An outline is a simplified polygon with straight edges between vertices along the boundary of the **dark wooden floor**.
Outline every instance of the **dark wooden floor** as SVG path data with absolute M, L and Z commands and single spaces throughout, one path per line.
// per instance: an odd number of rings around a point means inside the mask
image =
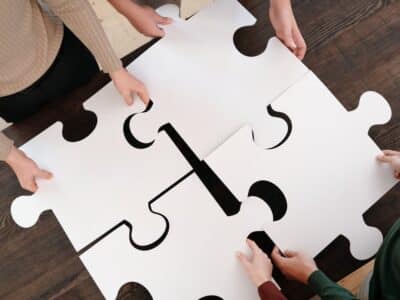
M 328 86 L 348 110 L 356 107 L 361 93 L 366 90 L 374 90 L 380 92 L 390 102 L 393 112 L 393 117 L 390 123 L 372 128 L 369 133 L 381 148 L 400 149 L 400 1 L 361 0 L 294 0 L 295 13 L 309 47 L 305 62 Z M 10 206 L 13 199 L 23 194 L 14 175 L 4 164 L 0 164 L 0 299 L 102 299 L 102 295 L 83 266 L 53 214 L 49 212 L 44 213 L 36 226 L 30 229 L 21 229 L 15 225 L 10 215 Z M 7 134 L 15 139 L 17 145 L 21 145 L 56 121 L 61 120 L 64 124 L 63 136 L 69 140 L 79 140 L 89 134 L 95 125 L 93 116 L 82 110 L 81 103 L 107 82 L 107 77 L 100 74 L 88 84 L 43 109 L 40 113 L 25 121 L 6 129 Z M 235 34 L 235 43 L 242 52 L 248 55 L 255 55 L 263 51 L 268 37 L 273 34 L 267 19 L 267 0 L 242 0 L 243 4 L 259 18 L 259 22 L 252 28 L 242 29 Z M 339 236 L 318 258 L 319 265 L 334 279 L 339 279 L 362 264 L 349 256 L 347 240 Z M 392 224 L 400 215 L 400 190 L 397 186 L 363 215 L 367 224 L 376 226 L 385 234 Z M 289 282 L 282 282 L 282 286 L 291 299 L 302 299 L 310 292 L 299 285 Z M 118 299 L 150 299 L 146 296 L 140 296 L 141 289 L 128 284 Z M 126 58 L 125 62 L 131 61 L 141 52 L 139 51 Z

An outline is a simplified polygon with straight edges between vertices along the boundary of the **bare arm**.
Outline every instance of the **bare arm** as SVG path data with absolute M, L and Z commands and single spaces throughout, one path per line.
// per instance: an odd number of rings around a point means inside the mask
M 275 30 L 277 37 L 296 55 L 299 59 L 303 59 L 305 55 L 307 47 L 300 30 L 297 24 L 292 8 L 290 0 L 271 0 L 269 12 L 270 20 Z

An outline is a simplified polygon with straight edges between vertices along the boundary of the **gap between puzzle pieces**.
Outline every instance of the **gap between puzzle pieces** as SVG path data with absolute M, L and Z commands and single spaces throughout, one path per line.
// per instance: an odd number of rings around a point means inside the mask
M 83 104 L 87 110 L 95 113 L 98 121 L 95 131 L 85 139 L 75 143 L 65 142 L 61 136 L 61 124 L 55 124 L 21 148 L 45 168 L 53 171 L 55 178 L 49 182 L 39 181 L 40 191 L 32 196 L 22 196 L 12 203 L 12 216 L 19 225 L 26 227 L 34 225 L 43 210 L 52 209 L 76 250 L 80 250 L 123 220 L 130 222 L 133 228 L 133 240 L 139 245 L 146 245 L 155 241 L 165 234 L 167 219 L 150 211 L 149 201 L 167 187 L 177 182 L 193 169 L 176 146 L 164 132 L 158 135 L 157 140 L 152 146 L 145 149 L 132 148 L 127 141 L 124 131 L 135 131 L 139 124 L 131 125 L 125 130 L 126 120 L 136 112 L 140 111 L 140 107 L 125 107 L 111 82 Z M 251 119 L 251 110 L 244 110 L 234 105 L 244 103 L 243 87 L 252 90 L 254 83 L 243 77 L 241 72 L 257 69 L 258 83 L 264 75 L 272 80 L 274 68 L 280 65 L 279 72 L 285 67 L 289 75 L 277 81 L 252 93 L 259 105 L 263 105 L 262 112 L 255 116 L 254 125 L 261 121 L 266 129 L 268 123 L 266 106 L 277 95 L 290 86 L 308 70 L 275 38 L 271 41 L 265 55 L 257 59 L 244 57 L 233 47 L 232 36 L 237 27 L 253 23 L 254 19 L 239 3 L 226 0 L 219 0 L 187 21 L 177 20 L 166 28 L 168 34 L 128 67 L 149 83 L 155 107 L 167 104 L 176 111 L 179 105 L 180 114 L 171 115 L 171 123 L 201 160 L 231 134 Z M 221 90 L 228 90 L 227 94 L 220 92 L 214 101 L 204 102 L 207 98 L 187 98 L 187 90 L 177 87 L 184 79 L 189 87 L 196 78 L 193 95 L 204 90 L 218 90 L 214 81 L 228 71 L 225 67 L 233 63 L 229 70 L 237 72 L 237 79 L 230 77 L 220 86 Z M 216 50 L 208 65 L 216 76 L 208 87 L 196 81 L 201 78 L 205 79 L 209 73 L 206 66 L 201 66 L 202 75 L 198 77 L 198 60 L 204 61 L 211 56 L 203 48 L 198 49 L 199 37 L 203 42 L 209 37 L 208 47 Z M 162 8 L 162 12 L 167 15 L 177 16 L 178 12 L 176 6 L 169 5 Z M 188 76 L 176 78 L 175 74 L 196 74 L 195 78 Z M 205 30 L 204 23 L 212 25 L 213 31 Z M 186 70 L 191 67 L 190 72 L 178 71 L 179 66 Z M 217 110 L 212 109 L 215 103 L 221 104 Z M 180 98 L 183 107 L 174 102 Z M 145 117 L 146 112 L 133 118 Z M 162 65 L 167 61 L 172 61 L 171 65 Z M 173 95 L 172 90 L 183 91 Z M 165 59 L 165 52 L 169 55 L 171 59 Z M 249 63 L 250 69 L 242 69 Z M 226 98 L 233 102 L 227 104 Z M 238 66 L 238 70 L 234 70 L 233 66 Z M 160 67 L 163 71 L 160 78 Z M 171 79 L 175 82 L 165 82 Z

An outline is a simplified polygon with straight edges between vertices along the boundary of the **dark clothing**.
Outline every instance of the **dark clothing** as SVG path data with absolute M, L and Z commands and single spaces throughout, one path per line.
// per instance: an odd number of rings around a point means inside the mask
M 375 264 L 372 277 L 370 281 L 369 290 L 369 300 L 396 300 L 400 299 L 400 220 L 398 220 L 392 227 L 386 236 L 380 249 L 376 257 Z
M 348 291 L 330 279 L 322 272 L 318 270 L 311 274 L 310 278 L 308 280 L 308 284 L 315 293 L 323 300 L 356 300 L 357 298 Z
M 369 286 L 369 300 L 400 300 L 400 219 L 392 227 L 386 236 L 377 254 L 372 277 Z M 353 300 L 357 298 L 348 291 L 330 279 L 322 272 L 318 270 L 313 273 L 308 280 L 308 284 L 313 291 L 323 300 Z M 262 300 L 278 300 L 285 299 L 283 295 L 271 282 L 265 282 L 259 289 L 259 295 Z
M 99 71 L 99 69 L 95 59 L 89 51 L 73 33 L 65 27 L 64 30 L 64 35 L 59 53 L 51 66 L 43 76 L 29 87 L 21 91 L 11 95 L 0 97 L 0 116 L 9 122 L 18 122 L 28 117 L 38 111 L 45 104 L 54 100 L 85 83 L 94 75 Z
M 281 292 L 275 285 L 275 284 L 270 281 L 264 283 L 258 288 L 258 292 L 261 300 L 286 300 L 286 298 Z

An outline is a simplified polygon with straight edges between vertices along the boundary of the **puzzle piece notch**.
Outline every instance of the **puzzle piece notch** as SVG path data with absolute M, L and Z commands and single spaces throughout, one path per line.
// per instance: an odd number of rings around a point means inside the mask
M 165 28 L 166 36 L 135 61 L 128 68 L 147 84 L 154 107 L 146 113 L 137 116 L 132 120 L 131 129 L 137 139 L 145 143 L 149 143 L 157 138 L 159 128 L 166 123 L 171 123 L 194 150 L 199 157 L 203 158 L 243 125 L 250 122 L 255 132 L 256 142 L 266 148 L 276 145 L 286 133 L 286 123 L 269 117 L 266 111 L 267 105 L 310 71 L 276 38 L 270 40 L 266 52 L 258 57 L 249 58 L 242 55 L 235 48 L 232 41 L 233 34 L 238 27 L 255 23 L 255 19 L 236 1 L 220 0 L 214 2 L 187 21 L 177 20 L 171 25 Z M 169 52 L 169 58 L 165 59 L 165 52 Z
M 128 147 L 122 133 L 123 120 L 138 109 L 126 107 L 111 82 L 84 104 L 84 108 L 95 113 L 98 121 L 96 129 L 88 138 L 76 143 L 66 143 L 60 136 L 60 128 L 56 126 L 50 128 L 22 147 L 31 157 L 40 162 L 42 166 L 53 171 L 56 177 L 51 181 L 53 193 L 43 184 L 38 193 L 29 198 L 20 198 L 16 200 L 13 210 L 13 217 L 26 227 L 35 222 L 43 209 L 51 208 L 66 232 L 76 250 L 81 249 L 116 224 L 124 220 L 131 222 L 134 229 L 134 240 L 141 244 L 151 243 L 165 233 L 165 224 L 161 218 L 149 212 L 148 203 L 154 196 L 154 191 L 161 191 L 189 172 L 191 167 L 182 159 L 181 155 L 164 134 L 158 135 L 157 143 L 144 152 Z M 183 37 L 200 38 L 185 25 L 195 24 L 203 33 L 205 24 L 212 29 L 219 28 L 220 36 L 215 36 L 211 39 L 215 49 L 222 46 L 229 49 L 230 56 L 244 59 L 232 46 L 231 34 L 236 27 L 253 22 L 253 18 L 236 2 L 221 0 L 192 18 L 186 23 L 177 19 L 176 33 L 183 33 Z M 168 42 L 168 36 L 174 35 L 173 26 L 169 26 L 167 36 L 149 50 L 164 55 L 167 50 L 182 50 L 182 46 L 191 41 L 184 39 L 175 43 Z M 301 64 L 295 64 L 293 78 L 297 77 L 307 69 Z M 144 69 L 165 60 L 158 60 L 151 56 L 146 62 Z M 219 142 L 207 142 L 207 152 Z M 29 209 L 20 209 L 27 201 L 31 201 Z M 222 23 L 218 20 L 226 13 L 226 23 Z M 131 182 L 140 182 L 133 192 Z M 166 9 L 177 13 L 177 9 L 169 5 Z M 246 63 L 253 65 L 259 62 L 245 59 Z M 146 230 L 137 225 L 143 222 L 147 224 Z M 124 197 L 131 197 L 136 200 L 128 203 Z M 129 68 L 136 72 L 137 64 L 133 64 Z M 158 175 L 158 169 L 169 170 Z M 85 214 L 95 208 L 95 212 L 89 215 Z M 103 148 L 113 146 L 108 152 Z M 210 44 L 202 50 L 210 50 Z M 283 53 L 277 51 L 278 57 Z M 164 11 L 164 15 L 172 15 Z M 288 58 L 292 63 L 294 58 Z M 138 75 L 142 74 L 138 68 Z M 205 61 L 207 57 L 200 58 Z M 196 126 L 191 126 L 197 131 Z M 135 205 L 134 209 L 129 205 Z
M 368 92 L 362 95 L 358 109 L 348 112 L 344 108 L 315 75 L 310 73 L 273 103 L 273 107 L 286 113 L 292 121 L 293 131 L 284 144 L 274 150 L 264 150 L 253 143 L 250 127 L 245 127 L 207 157 L 206 161 L 237 198 L 243 201 L 248 197 L 249 188 L 257 181 L 264 180 L 274 182 L 285 194 L 288 206 L 286 216 L 273 224 L 271 220 L 265 224 L 265 231 L 281 249 L 302 249 L 313 255 L 317 254 L 341 233 L 350 239 L 351 253 L 358 259 L 368 259 L 377 249 L 382 237 L 379 231 L 366 225 L 362 218 L 363 213 L 391 188 L 396 183 L 389 166 L 378 163 L 375 158 L 381 151 L 366 133 L 373 122 L 383 123 L 389 121 L 391 114 L 390 107 L 383 97 L 373 92 Z M 314 237 L 305 241 L 302 236 Z M 298 235 L 299 230 L 303 235 Z
M 141 151 L 130 146 L 123 135 L 123 122 L 135 110 L 121 101 L 116 90 L 111 83 L 95 94 L 87 107 L 95 108 L 98 120 L 96 130 L 87 138 L 81 141 L 72 143 L 65 141 L 61 135 L 61 124 L 57 123 L 24 145 L 22 149 L 45 168 L 53 171 L 55 177 L 50 181 L 39 181 L 39 190 L 35 195 L 18 197 L 12 204 L 12 217 L 20 226 L 27 227 L 34 225 L 43 211 L 47 209 L 52 210 L 77 251 L 83 248 L 114 226 L 124 220 L 130 223 L 133 229 L 132 240 L 138 245 L 145 246 L 153 243 L 163 237 L 167 228 L 165 218 L 152 212 L 148 202 L 161 191 L 192 170 L 190 166 L 183 158 L 181 154 L 165 134 L 160 133 L 161 139 L 148 151 Z M 160 168 L 165 171 L 160 173 Z
M 235 46 L 241 54 L 248 56 L 257 56 L 264 52 L 266 48 L 267 44 L 269 38 L 275 34 L 273 28 L 270 23 L 267 12 L 268 12 L 270 3 L 267 1 L 259 2 L 257 6 L 251 5 L 247 5 L 248 1 L 241 1 L 246 8 L 252 13 L 257 20 L 254 24 L 241 27 L 236 30 L 234 34 L 234 40 Z
M 274 100 L 278 95 L 292 84 L 283 85 L 275 82 L 271 78 L 272 74 L 267 74 L 262 85 L 260 81 L 258 88 L 250 81 L 247 87 L 240 83 L 233 84 L 223 83 L 222 86 L 238 86 L 242 91 L 238 91 L 233 88 L 219 87 L 215 86 L 211 88 L 197 86 L 184 91 L 185 95 L 180 95 L 182 90 L 171 91 L 159 86 L 158 89 L 165 89 L 164 95 L 152 96 L 155 105 L 147 112 L 134 117 L 131 124 L 131 130 L 138 140 L 148 143 L 156 139 L 157 133 L 162 125 L 169 122 L 187 139 L 200 157 L 204 157 L 219 144 L 234 132 L 246 123 L 250 123 L 254 131 L 254 137 L 257 144 L 264 148 L 272 147 L 279 143 L 287 131 L 287 123 L 280 119 L 282 115 L 274 115 L 272 119 L 267 110 L 268 104 Z M 260 62 L 267 70 L 268 65 L 286 60 L 285 56 L 293 56 L 276 38 L 270 40 L 264 63 Z M 253 72 L 254 70 L 241 71 L 240 67 L 230 76 L 237 78 L 243 74 Z M 260 86 L 264 88 L 267 81 L 272 81 L 264 91 L 260 91 Z M 254 61 L 243 62 L 243 64 L 255 65 Z M 251 99 L 250 103 L 245 103 L 243 99 Z M 287 72 L 291 74 L 290 67 L 286 67 Z M 197 79 L 192 81 L 196 84 L 201 80 Z M 263 75 L 256 75 L 255 78 L 263 77 Z M 173 87 L 177 84 L 171 84 L 168 88 Z M 208 80 L 216 82 L 217 78 Z M 272 93 L 266 93 L 270 88 Z M 304 74 L 297 76 L 296 80 Z M 250 91 L 247 96 L 245 91 Z
M 249 254 L 249 249 L 244 249 L 246 237 L 252 232 L 261 229 L 260 226 L 265 218 L 272 218 L 272 214 L 268 206 L 257 198 L 253 198 L 243 202 L 240 212 L 235 216 L 227 217 L 220 208 L 213 197 L 197 176 L 192 175 L 153 204 L 155 209 L 168 217 L 171 223 L 169 235 L 160 246 L 150 251 L 143 252 L 132 249 L 127 241 L 128 234 L 125 228 L 120 228 L 83 254 L 81 259 L 99 287 L 106 299 L 114 298 L 120 286 L 126 282 L 139 281 L 152 295 L 153 299 L 173 298 L 178 300 L 199 299 L 207 295 L 215 295 L 224 299 L 257 299 L 257 293 L 241 268 L 235 256 L 235 250 L 242 250 Z M 166 272 L 175 275 L 166 277 Z

